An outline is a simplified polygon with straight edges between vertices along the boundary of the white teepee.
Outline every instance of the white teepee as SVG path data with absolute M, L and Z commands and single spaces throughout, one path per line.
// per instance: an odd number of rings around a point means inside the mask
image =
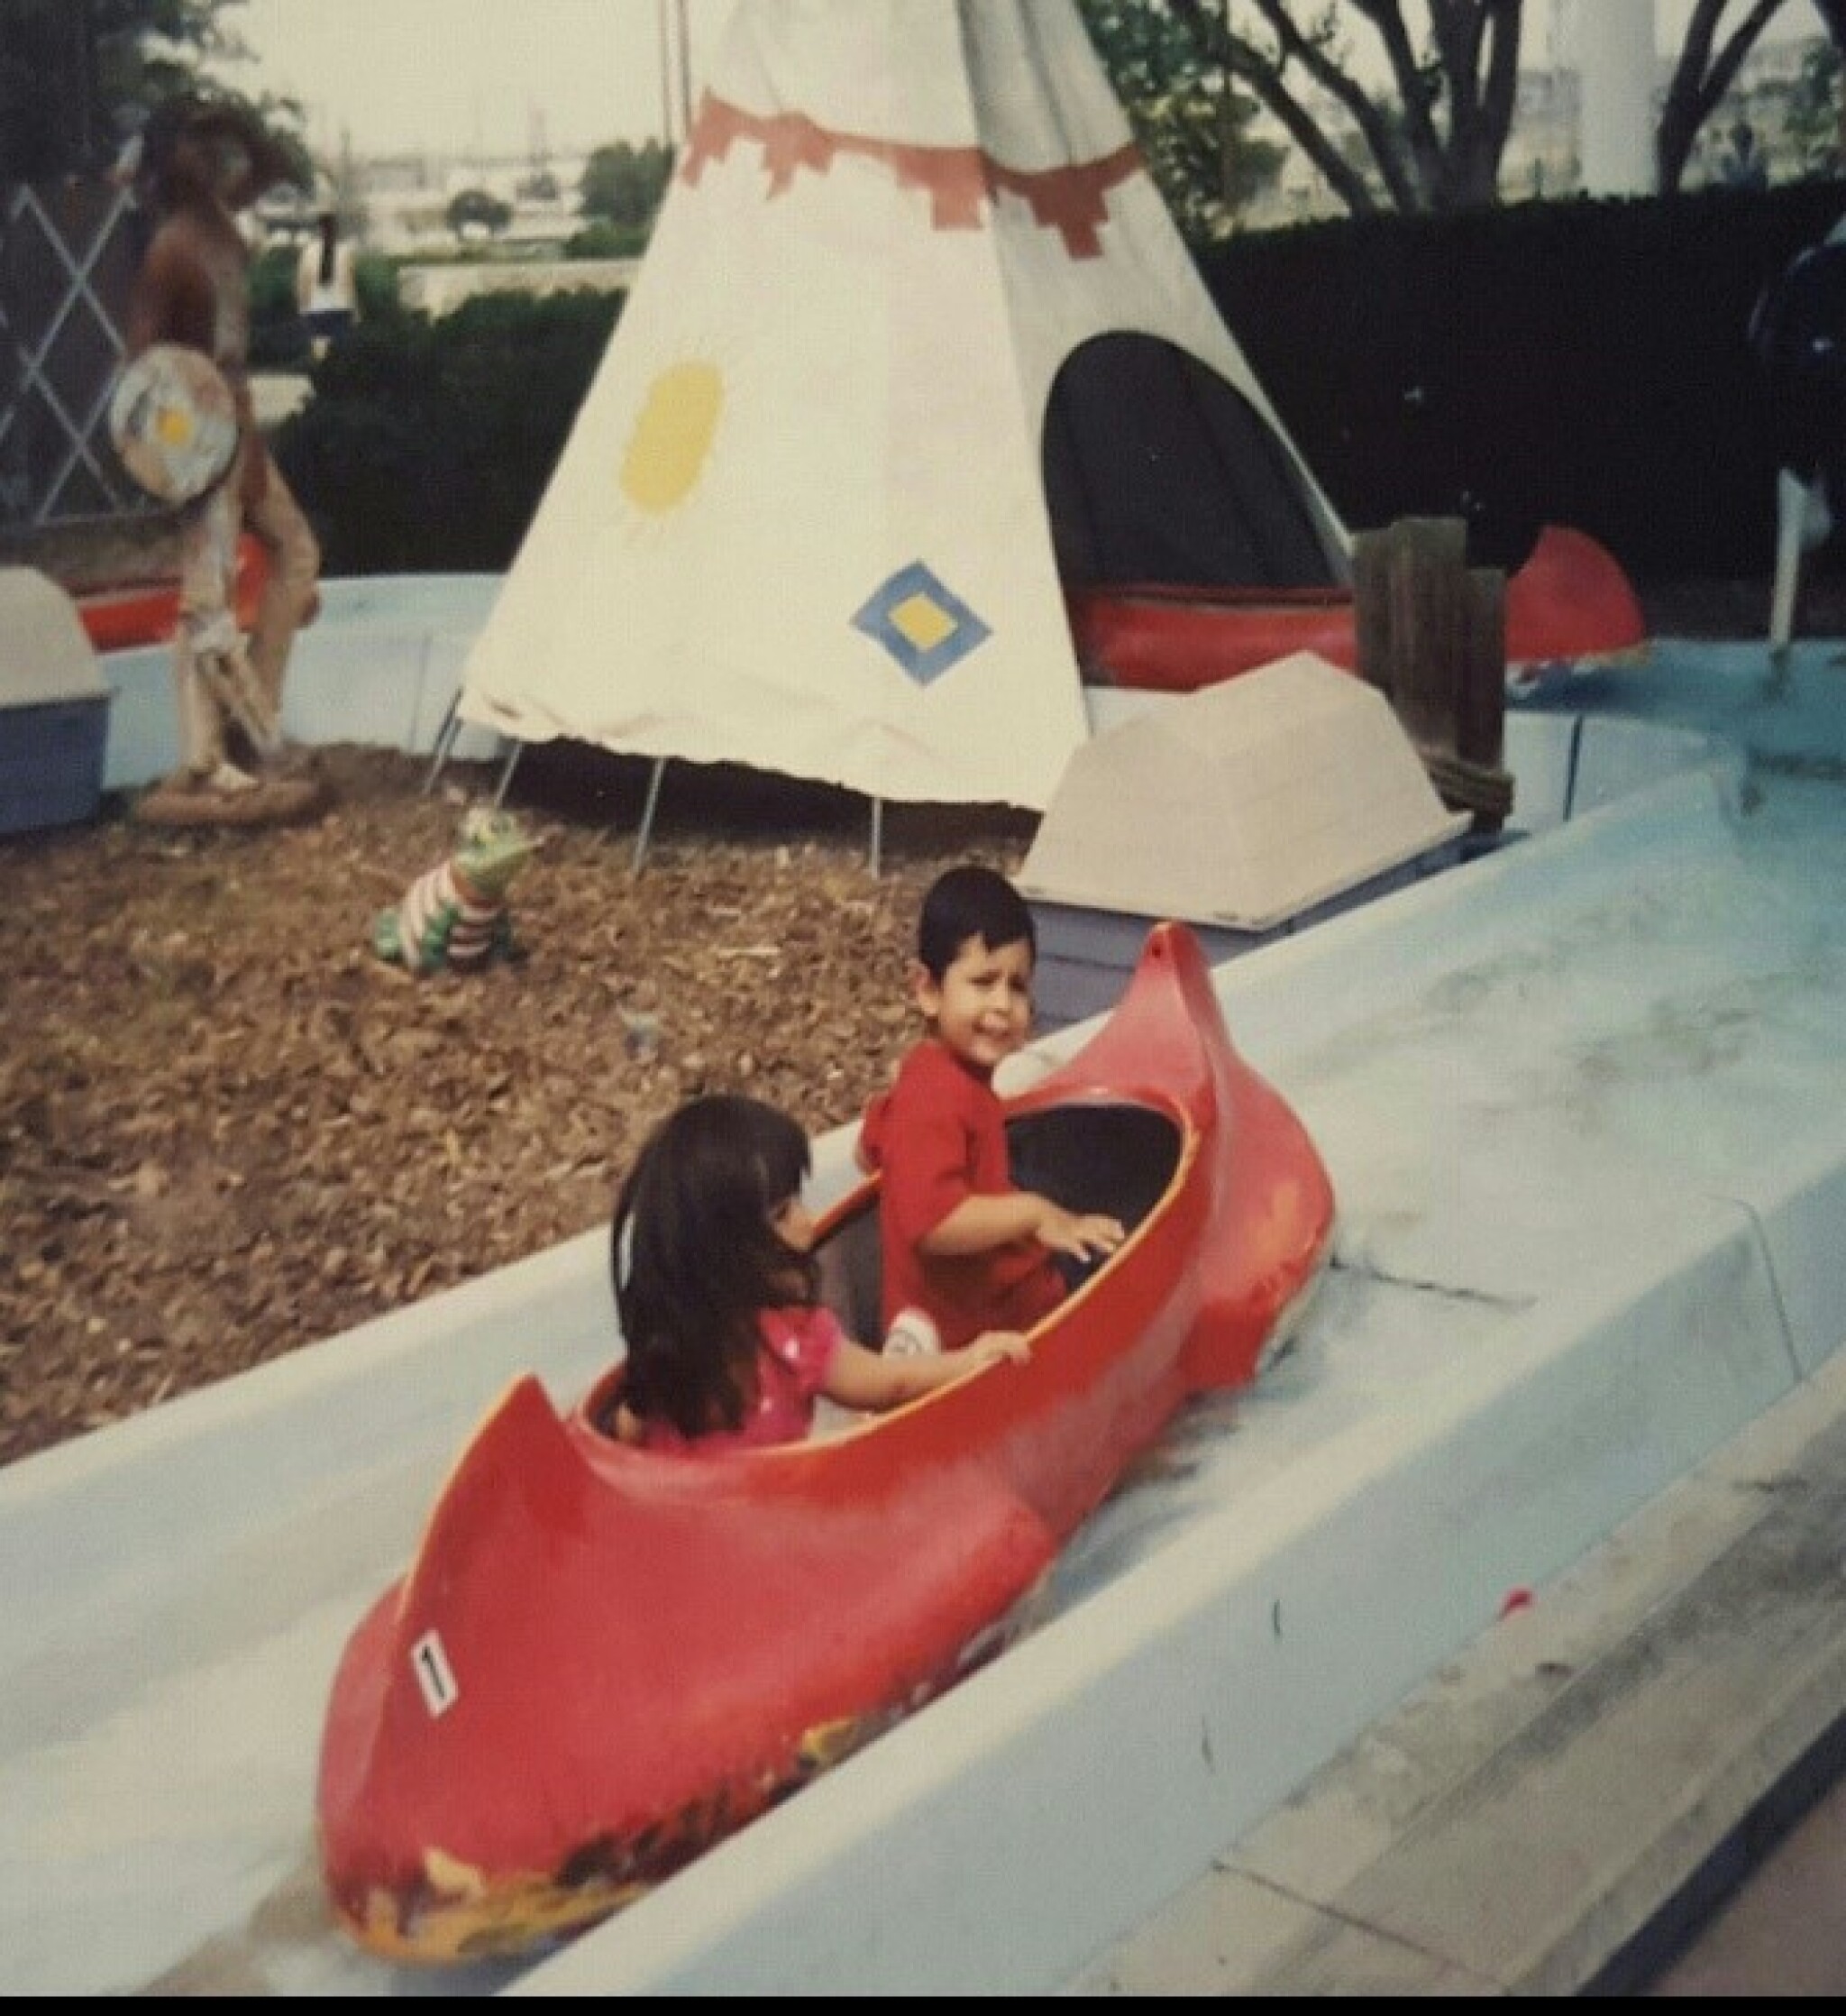
M 1224 327 L 1144 166 L 1071 0 L 737 0 L 639 277 L 522 547 L 465 667 L 458 716 L 525 742 L 564 737 L 644 756 L 747 764 L 892 800 L 1044 806 L 1088 729 L 1059 570 L 1137 567 L 1137 542 L 1185 518 L 1172 494 L 1198 460 L 1237 461 L 1225 495 L 1193 515 L 1208 544 L 1258 494 L 1276 493 L 1301 566 L 1338 578 L 1347 538 Z M 1143 394 L 1124 375 L 1136 353 L 1180 367 L 1166 392 Z M 1168 408 L 1170 451 L 1144 431 Z M 1229 421 L 1202 411 L 1202 392 L 1221 394 Z M 1105 521 L 1120 510 L 1141 522 L 1119 536 Z

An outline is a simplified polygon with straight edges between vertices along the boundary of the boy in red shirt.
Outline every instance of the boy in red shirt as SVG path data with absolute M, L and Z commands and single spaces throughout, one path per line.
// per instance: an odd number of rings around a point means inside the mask
M 918 1310 L 930 1319 L 944 1350 L 960 1349 L 983 1330 L 1028 1330 L 1068 1292 L 1054 1254 L 1084 1261 L 1114 1251 L 1125 1235 L 1120 1222 L 1101 1214 L 1080 1214 L 1011 1185 L 1001 1104 L 991 1083 L 997 1065 L 1028 1040 L 1037 937 L 1029 908 L 1007 879 L 989 868 L 970 865 L 949 869 L 929 888 L 922 906 L 911 985 L 928 1031 L 903 1059 L 892 1087 L 868 1105 L 857 1147 L 861 1167 L 882 1172 L 880 1203 L 885 1327 Z

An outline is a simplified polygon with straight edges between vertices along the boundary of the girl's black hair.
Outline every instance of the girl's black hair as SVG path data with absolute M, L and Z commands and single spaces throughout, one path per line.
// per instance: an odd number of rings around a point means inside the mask
M 1011 883 L 995 870 L 975 864 L 964 864 L 943 872 L 927 892 L 920 909 L 918 937 L 918 959 L 938 983 L 967 941 L 979 937 L 992 952 L 1022 941 L 1036 957 L 1036 926 L 1028 905 Z
M 645 1142 L 617 1199 L 611 1231 L 611 1278 L 627 1352 L 622 1397 L 635 1416 L 669 1423 L 685 1437 L 742 1425 L 745 1406 L 754 1396 L 760 1310 L 818 1301 L 818 1268 L 812 1257 L 792 1250 L 771 1227 L 770 1214 L 799 1193 L 811 1166 L 809 1137 L 790 1117 L 761 1102 L 738 1095 L 713 1095 L 691 1100 L 662 1123 Z

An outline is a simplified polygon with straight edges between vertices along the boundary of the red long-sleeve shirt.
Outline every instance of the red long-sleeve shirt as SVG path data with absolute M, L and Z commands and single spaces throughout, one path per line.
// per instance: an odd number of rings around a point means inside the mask
M 1026 1238 L 975 1254 L 948 1258 L 925 1255 L 919 1242 L 969 1196 L 1011 1194 L 1002 1104 L 989 1082 L 933 1039 L 925 1039 L 909 1052 L 891 1087 L 868 1104 L 858 1142 L 863 1165 L 882 1172 L 882 1314 L 886 1328 L 904 1306 L 921 1306 L 937 1323 L 945 1350 L 959 1349 L 986 1329 L 1028 1329 L 1064 1298 L 1065 1286 L 1047 1250 L 1037 1239 Z

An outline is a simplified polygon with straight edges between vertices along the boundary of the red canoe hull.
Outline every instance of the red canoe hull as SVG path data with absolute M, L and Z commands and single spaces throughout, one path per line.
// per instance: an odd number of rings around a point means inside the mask
M 85 591 L 75 598 L 78 613 L 92 647 L 99 653 L 142 647 L 169 641 L 177 628 L 178 610 L 178 579 L 169 576 Z M 259 540 L 245 533 L 239 543 L 236 605 L 239 626 L 247 631 L 253 622 L 267 572 L 267 555 Z
M 1079 664 L 1087 682 L 1151 691 L 1190 692 L 1306 649 L 1351 671 L 1357 668 L 1352 596 L 1346 589 L 1220 591 L 1140 586 L 1066 590 L 1066 606 Z M 1646 652 L 1647 630 L 1639 600 L 1619 565 L 1598 543 L 1576 530 L 1545 527 L 1526 563 L 1507 582 L 1507 679 L 1515 691 L 1560 666 L 1576 669 L 1631 661 Z M 178 619 L 178 582 L 169 578 L 91 591 L 77 598 L 78 614 L 94 649 L 105 652 L 161 643 L 172 636 Z M 240 541 L 237 605 L 241 627 L 252 624 L 266 573 L 266 555 L 259 542 L 246 533 Z
M 1147 586 L 1067 591 L 1066 600 L 1079 661 L 1087 682 L 1134 689 L 1183 692 L 1208 686 L 1302 650 L 1352 672 L 1358 668 L 1353 600 L 1349 589 L 1220 591 Z M 1506 646 L 1508 687 L 1517 691 L 1559 667 L 1578 670 L 1633 660 L 1646 652 L 1646 620 L 1632 587 L 1613 558 L 1587 534 L 1548 526 L 1524 564 L 1506 583 Z
M 1024 1626 L 1057 1550 L 1193 1390 L 1248 1382 L 1286 1332 L 1324 1262 L 1334 1217 L 1331 1185 L 1313 1144 L 1287 1104 L 1235 1054 L 1196 940 L 1181 926 L 1156 928 L 1123 1003 L 1083 1051 L 1008 1107 L 1021 1128 L 1124 1124 L 1162 1142 L 1159 1176 L 1122 1251 L 1038 1328 L 1030 1365 L 993 1367 L 888 1416 L 782 1448 L 708 1458 L 653 1456 L 618 1445 L 597 1429 L 618 1370 L 562 1419 L 531 1376 L 511 1386 L 456 1463 L 408 1574 L 361 1622 L 338 1667 L 322 1742 L 317 1811 L 324 1881 L 338 1917 L 361 1943 L 394 1957 L 441 1961 L 521 1949 L 607 1915 L 991 1656 Z M 875 1190 L 864 1185 L 828 1214 L 821 1237 L 845 1244 L 875 1224 Z

